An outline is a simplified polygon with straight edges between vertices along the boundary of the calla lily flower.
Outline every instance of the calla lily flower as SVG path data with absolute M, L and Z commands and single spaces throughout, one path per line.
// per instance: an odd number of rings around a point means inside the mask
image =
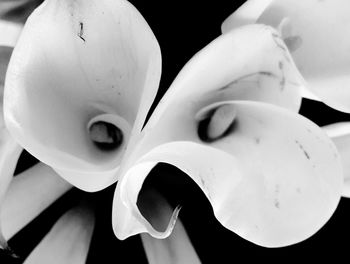
M 350 79 L 347 73 L 350 68 L 348 48 L 350 44 L 350 39 L 346 33 L 350 25 L 349 13 L 350 11 L 350 2 L 346 0 L 323 1 L 311 0 L 300 1 L 286 0 L 248 0 L 246 3 L 225 20 L 222 26 L 222 30 L 224 33 L 246 24 L 252 24 L 257 23 L 266 24 L 278 29 L 304 80 L 305 91 L 304 96 L 313 99 L 323 101 L 328 105 L 338 110 L 349 113 L 350 111 L 350 95 L 348 87 L 350 83 Z
M 10 250 L 6 241 L 10 239 L 53 203 L 57 199 L 71 189 L 72 185 L 63 179 L 50 167 L 42 163 L 35 165 L 13 178 L 13 171 L 22 148 L 12 140 L 4 125 L 1 134 L 1 140 L 5 143 L 1 151 L 2 156 L 1 165 L 0 192 L 1 196 L 0 221 L 0 247 Z M 25 260 L 24 263 L 72 263 L 77 264 L 86 262 L 93 233 L 95 219 L 93 208 L 86 203 L 74 207 L 61 216 L 51 229 Z M 142 240 L 149 263 L 171 263 L 175 259 L 181 263 L 201 263 L 180 220 L 176 226 L 171 236 L 163 240 L 156 239 L 146 234 L 142 234 Z M 12 47 L 1 47 L 1 83 L 0 87 L 2 92 L 5 70 L 12 51 Z M 149 196 L 156 197 L 157 203 L 167 204 L 164 198 L 156 192 L 149 192 Z M 158 214 L 150 215 L 154 222 L 159 222 Z
M 13 53 L 7 75 L 5 94 L 5 121 L 9 130 L 19 143 L 33 155 L 50 166 L 69 182 L 81 189 L 88 191 L 95 191 L 103 189 L 116 181 L 116 172 L 129 142 L 130 135 L 140 133 L 143 123 L 157 91 L 160 77 L 161 59 L 159 46 L 151 30 L 144 19 L 132 5 L 126 1 L 115 0 L 95 1 L 64 1 L 48 0 L 35 10 L 28 20 Z
M 160 162 L 171 164 L 185 172 L 202 190 L 212 205 L 215 216 L 223 226 L 252 242 L 267 247 L 278 247 L 297 243 L 309 237 L 321 228 L 333 213 L 339 202 L 343 179 L 340 158 L 334 145 L 322 130 L 310 121 L 290 110 L 298 109 L 301 84 L 300 77 L 278 32 L 266 25 L 251 25 L 240 27 L 219 37 L 192 58 L 179 74 L 143 129 L 142 137 L 121 166 L 121 174 L 114 198 L 114 229 L 117 236 L 122 239 L 134 234 L 146 232 L 157 238 L 163 238 L 170 234 L 178 213 L 178 208 L 164 217 L 162 225 L 155 225 L 149 221 L 142 204 L 141 190 L 148 173 Z
M 296 113 L 300 106 L 303 81 L 279 32 L 267 25 L 251 25 L 237 28 L 219 37 L 202 50 L 184 67 L 143 129 L 144 121 L 158 88 L 161 62 L 159 46 L 147 23 L 132 5 L 122 0 L 61 1 L 48 0 L 29 17 L 13 53 L 7 72 L 4 105 L 4 115 L 7 128 L 19 144 L 74 186 L 87 191 L 100 190 L 119 180 L 114 198 L 113 213 L 113 228 L 118 238 L 122 239 L 141 232 L 148 259 L 157 263 L 166 263 L 170 259 L 184 258 L 194 263 L 199 261 L 181 224 L 174 225 L 181 207 L 173 208 L 153 191 L 145 197 L 139 195 L 144 181 L 151 169 L 161 162 L 172 164 L 184 171 L 202 190 L 213 207 L 214 213 L 223 226 L 252 242 L 267 247 L 279 247 L 299 242 L 311 236 L 324 225 L 334 211 L 339 201 L 343 182 L 341 161 L 334 144 L 319 127 Z M 57 245 L 69 231 L 61 229 L 85 224 L 77 215 L 86 215 L 79 209 L 78 213 L 70 212 L 62 218 L 28 259 L 34 263 L 38 262 L 37 257 L 53 250 L 49 245 Z M 91 230 L 79 231 L 82 237 L 89 238 Z M 82 261 L 85 256 L 78 251 L 74 257 Z M 90 217 L 82 217 L 90 223 Z

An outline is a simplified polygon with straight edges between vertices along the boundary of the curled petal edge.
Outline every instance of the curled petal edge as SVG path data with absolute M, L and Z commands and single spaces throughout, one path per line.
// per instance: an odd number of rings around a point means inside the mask
M 321 129 L 308 120 L 277 107 L 261 103 L 233 101 L 233 105 L 253 108 L 255 113 L 262 112 L 270 116 L 278 116 L 277 120 L 283 120 L 299 125 L 296 135 L 297 140 L 291 140 L 292 145 L 287 142 L 294 136 L 288 134 L 283 138 L 283 131 L 278 131 L 282 135 L 279 142 L 288 146 L 274 145 L 276 153 L 264 161 L 270 165 L 264 165 L 260 168 L 249 168 L 250 159 L 257 160 L 253 164 L 263 164 L 264 154 L 259 159 L 259 150 L 247 146 L 252 152 L 246 152 L 246 156 L 228 154 L 234 150 L 225 148 L 225 144 L 221 144 L 222 150 L 195 142 L 183 141 L 170 142 L 157 145 L 157 137 L 145 138 L 139 149 L 139 154 L 134 154 L 129 166 L 122 170 L 123 175 L 117 187 L 114 199 L 113 218 L 113 227 L 118 238 L 123 239 L 136 234 L 145 232 L 155 237 L 165 237 L 169 235 L 168 229 L 160 236 L 159 231 L 154 229 L 143 216 L 137 206 L 138 195 L 145 179 L 152 168 L 159 162 L 169 163 L 179 168 L 191 177 L 202 190 L 210 202 L 218 220 L 227 228 L 253 243 L 268 247 L 279 247 L 297 243 L 311 236 L 321 228 L 330 218 L 339 203 L 343 180 L 341 164 L 337 150 Z M 288 175 L 283 175 L 282 170 L 275 165 L 287 163 L 283 159 L 286 154 L 292 155 L 293 166 L 286 170 Z M 254 170 L 261 171 L 272 174 L 262 178 L 256 177 Z M 325 160 L 332 160 L 329 166 L 324 166 Z M 280 200 L 274 200 L 275 195 L 281 195 Z M 256 193 L 268 195 L 257 197 Z M 158 133 L 172 133 L 163 131 Z M 213 180 L 216 176 L 220 179 Z M 285 204 L 283 209 L 280 204 Z M 148 148 L 142 150 L 142 146 Z M 229 102 L 220 102 L 224 104 Z M 238 114 L 238 123 L 240 118 Z

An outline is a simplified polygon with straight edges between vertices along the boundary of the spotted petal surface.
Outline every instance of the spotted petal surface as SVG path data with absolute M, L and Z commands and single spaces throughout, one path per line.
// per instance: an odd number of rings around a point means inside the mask
M 137 202 L 142 185 L 148 174 L 157 163 L 162 162 L 174 165 L 186 173 L 202 190 L 211 204 L 215 215 L 222 225 L 246 239 L 256 244 L 268 247 L 284 246 L 299 242 L 311 236 L 322 227 L 333 213 L 339 201 L 343 182 L 340 158 L 336 149 L 332 142 L 320 128 L 305 118 L 276 104 L 271 98 L 282 93 L 280 85 L 264 87 L 262 82 L 253 87 L 260 85 L 272 96 L 265 100 L 252 93 L 250 101 L 248 91 L 243 101 L 241 95 L 234 90 L 227 96 L 218 95 L 223 87 L 236 82 L 249 73 L 271 71 L 278 76 L 278 60 L 273 63 L 275 54 L 280 54 L 283 59 L 285 54 L 275 41 L 279 35 L 269 27 L 261 25 L 254 25 L 239 28 L 221 36 L 202 50 L 184 67 L 155 111 L 143 131 L 143 135 L 137 147 L 130 153 L 120 172 L 122 176 L 118 184 L 114 200 L 113 224 L 116 235 L 122 239 L 134 234 L 145 232 L 161 239 L 170 235 L 178 212 L 168 213 L 169 225 L 161 229 L 149 222 L 150 217 L 143 213 Z M 294 78 L 292 73 L 287 79 Z

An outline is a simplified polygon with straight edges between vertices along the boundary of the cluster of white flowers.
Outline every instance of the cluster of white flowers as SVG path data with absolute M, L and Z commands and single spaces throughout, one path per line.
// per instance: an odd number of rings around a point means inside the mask
M 350 39 L 345 33 L 350 25 L 350 0 L 321 1 L 313 0 L 249 0 L 222 23 L 222 34 L 197 53 L 182 69 L 146 123 L 145 118 L 157 94 L 161 73 L 161 52 L 155 36 L 141 14 L 127 0 L 47 0 L 31 14 L 24 27 L 6 22 L 0 22 L 0 87 L 3 92 L 3 118 L 0 122 L 0 192 L 1 220 L 0 241 L 2 245 L 54 201 L 73 186 L 88 192 L 99 191 L 118 181 L 112 207 L 113 230 L 120 240 L 141 233 L 149 263 L 201 263 L 181 223 L 175 224 L 180 208 L 173 209 L 160 194 L 154 192 L 148 195 L 158 208 L 139 208 L 138 197 L 147 175 L 160 162 L 171 164 L 185 172 L 201 189 L 211 204 L 216 217 L 223 226 L 255 244 L 267 247 L 283 247 L 300 242 L 315 234 L 332 216 L 342 196 L 350 196 L 350 166 L 346 164 L 350 153 L 350 125 L 346 123 L 335 124 L 322 128 L 298 114 L 303 96 L 321 101 L 337 110 L 350 113 L 350 78 L 347 74 L 350 64 Z M 65 214 L 28 258 L 25 263 L 46 263 L 54 257 L 58 263 L 85 263 L 94 223 L 92 211 L 85 206 L 74 208 Z M 42 162 L 13 179 L 13 171 L 23 148 Z M 172 243 L 161 243 L 168 236 Z

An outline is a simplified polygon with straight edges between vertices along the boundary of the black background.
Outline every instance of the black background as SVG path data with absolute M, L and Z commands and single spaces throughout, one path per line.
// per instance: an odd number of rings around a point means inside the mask
M 347 258 L 348 246 L 350 235 L 350 199 L 342 199 L 336 212 L 329 222 L 318 232 L 314 236 L 299 244 L 279 249 L 269 249 L 257 246 L 244 240 L 220 225 L 214 217 L 209 203 L 196 185 L 185 175 L 175 168 L 162 164 L 155 168 L 147 180 L 146 184 L 155 186 L 166 195 L 171 203 L 184 205 L 180 216 L 199 256 L 203 263 L 234 263 L 252 260 L 258 261 L 281 262 L 292 259 L 298 261 L 306 258 L 321 259 L 327 256 Z M 159 93 L 156 102 L 159 100 L 183 66 L 192 56 L 220 34 L 220 26 L 223 20 L 235 10 L 243 1 L 230 0 L 214 1 L 172 1 L 130 0 L 146 19 L 158 40 L 162 51 L 163 69 Z M 106 190 L 93 194 L 87 194 L 75 189 L 67 193 L 20 232 L 10 241 L 10 245 L 21 258 L 13 259 L 2 252 L 0 263 L 21 263 L 59 217 L 70 207 L 77 203 L 83 195 L 91 200 L 96 206 L 96 214 L 97 218 L 87 263 L 147 263 L 145 257 L 139 237 L 134 237 L 122 242 L 116 239 L 111 228 L 111 210 L 114 185 Z M 350 116 L 333 110 L 321 103 L 305 100 L 302 106 L 301 113 L 311 119 L 319 125 L 323 125 L 337 121 L 350 121 Z M 24 152 L 17 168 L 18 172 L 35 163 L 34 159 Z M 168 175 L 165 181 L 161 175 Z

